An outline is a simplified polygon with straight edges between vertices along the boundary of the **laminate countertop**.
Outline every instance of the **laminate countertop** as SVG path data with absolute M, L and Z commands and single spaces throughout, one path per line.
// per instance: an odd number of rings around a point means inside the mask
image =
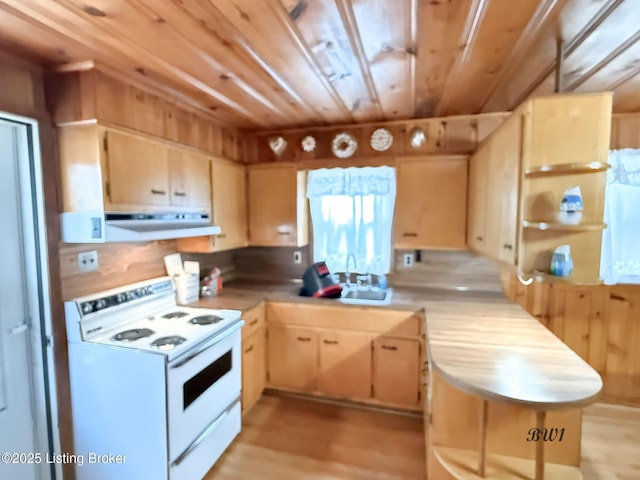
M 360 308 L 384 308 L 425 312 L 428 350 L 430 366 L 456 388 L 485 399 L 525 405 L 537 410 L 553 410 L 592 403 L 602 388 L 602 380 L 598 373 L 526 311 L 500 294 L 413 288 L 394 288 L 390 304 L 381 306 L 353 305 Z M 293 284 L 272 284 L 267 285 L 239 284 L 231 288 L 225 287 L 218 296 L 201 299 L 195 306 L 207 308 L 228 308 L 246 311 L 264 300 L 299 303 L 352 305 L 334 299 L 315 299 L 296 295 L 298 287 Z

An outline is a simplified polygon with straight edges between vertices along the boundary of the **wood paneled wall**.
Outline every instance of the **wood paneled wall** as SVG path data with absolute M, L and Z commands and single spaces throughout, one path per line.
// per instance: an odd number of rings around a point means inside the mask
M 88 70 L 67 72 L 50 75 L 46 81 L 48 105 L 56 125 L 92 121 L 126 128 L 198 149 L 208 154 L 233 160 L 240 161 L 243 154 L 243 142 L 242 135 L 239 131 L 216 124 L 213 120 L 194 110 L 189 109 L 183 104 L 177 105 L 176 100 L 119 79 L 94 68 Z
M 163 256 L 177 252 L 177 242 L 173 240 L 141 243 L 83 244 L 61 244 L 59 252 L 60 264 L 60 276 L 62 287 L 62 298 L 66 300 L 135 282 L 166 275 Z M 77 262 L 77 255 L 81 252 L 95 250 L 98 254 L 98 269 L 91 272 L 79 272 Z
M 627 114 L 614 114 L 612 118 L 611 137 L 610 149 L 633 148 L 640 148 L 640 113 L 629 113 Z
M 394 250 L 394 271 L 389 276 L 389 283 L 393 286 L 448 289 L 460 289 L 477 291 L 498 292 L 502 290 L 499 267 L 494 262 L 467 250 L 452 251 L 438 250 Z M 403 263 L 404 254 L 412 254 L 414 258 L 414 265 L 406 268 Z
M 391 158 L 405 156 L 421 156 L 433 154 L 466 154 L 474 152 L 478 144 L 498 127 L 509 114 L 505 113 L 487 114 L 397 121 L 369 124 L 323 127 L 254 133 L 246 137 L 245 154 L 247 163 L 306 161 L 336 159 L 331 150 L 331 143 L 336 134 L 343 132 L 349 132 L 357 139 L 358 147 L 352 157 L 340 161 L 346 164 L 354 160 Z M 382 127 L 388 129 L 393 136 L 393 142 L 390 148 L 383 152 L 376 151 L 370 145 L 371 134 L 377 129 Z M 413 148 L 410 143 L 410 132 L 415 127 L 421 127 L 426 135 L 426 142 L 418 148 Z M 288 143 L 280 155 L 276 155 L 269 146 L 269 140 L 281 137 Z M 301 146 L 301 140 L 308 135 L 314 136 L 316 143 L 315 151 L 305 152 Z
M 504 290 L 508 297 L 519 304 L 540 321 L 602 375 L 604 383 L 603 400 L 640 406 L 640 285 L 590 286 L 575 286 L 564 284 L 534 283 L 528 286 L 523 286 L 511 272 L 503 272 L 502 277 Z
M 50 117 L 45 107 L 45 98 L 43 74 L 39 68 L 7 53 L 0 52 L 0 111 L 32 118 L 38 121 L 40 150 L 41 154 L 47 237 L 47 258 L 49 278 L 50 309 L 54 344 L 54 353 L 58 418 L 52 420 L 58 424 L 62 452 L 73 453 L 72 418 L 70 397 L 66 332 L 60 280 L 60 267 L 58 253 L 58 245 L 60 234 L 58 199 L 58 164 L 55 152 L 53 128 Z M 73 480 L 75 477 L 73 464 L 66 464 L 62 466 L 65 479 Z

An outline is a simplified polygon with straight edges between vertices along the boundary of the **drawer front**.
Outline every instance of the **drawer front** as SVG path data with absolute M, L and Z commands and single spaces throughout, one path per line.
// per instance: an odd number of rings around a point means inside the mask
M 250 309 L 243 312 L 243 318 L 245 322 L 242 332 L 242 336 L 243 340 L 247 338 L 257 331 L 265 325 L 265 306 L 263 301 L 260 304 Z

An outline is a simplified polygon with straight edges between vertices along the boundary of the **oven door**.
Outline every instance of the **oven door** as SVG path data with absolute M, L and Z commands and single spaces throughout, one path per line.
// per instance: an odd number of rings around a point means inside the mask
M 241 387 L 241 335 L 240 330 L 244 322 L 239 320 L 202 344 L 168 364 L 167 371 L 169 457 L 172 462 L 184 452 L 197 440 L 208 425 L 240 395 Z

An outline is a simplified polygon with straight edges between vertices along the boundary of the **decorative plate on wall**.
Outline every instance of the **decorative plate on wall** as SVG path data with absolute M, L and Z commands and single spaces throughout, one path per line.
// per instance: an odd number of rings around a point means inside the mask
M 316 141 L 314 137 L 310 135 L 306 135 L 302 140 L 301 143 L 302 149 L 306 152 L 311 152 L 315 150 L 316 146 Z
M 414 127 L 410 132 L 410 143 L 413 148 L 418 148 L 423 145 L 426 141 L 426 135 L 424 131 L 421 127 Z
M 357 141 L 355 137 L 351 134 L 347 132 L 341 132 L 336 135 L 332 141 L 331 146 L 332 151 L 335 156 L 339 158 L 347 158 L 353 155 L 357 148 Z
M 286 147 L 287 146 L 287 142 L 281 135 L 280 137 L 276 137 L 272 138 L 269 139 L 269 145 L 272 150 L 276 155 L 277 156 L 279 156 Z
M 393 142 L 393 137 L 391 133 L 388 129 L 382 128 L 377 128 L 372 134 L 370 138 L 370 144 L 373 149 L 380 152 L 388 150 L 391 146 Z

